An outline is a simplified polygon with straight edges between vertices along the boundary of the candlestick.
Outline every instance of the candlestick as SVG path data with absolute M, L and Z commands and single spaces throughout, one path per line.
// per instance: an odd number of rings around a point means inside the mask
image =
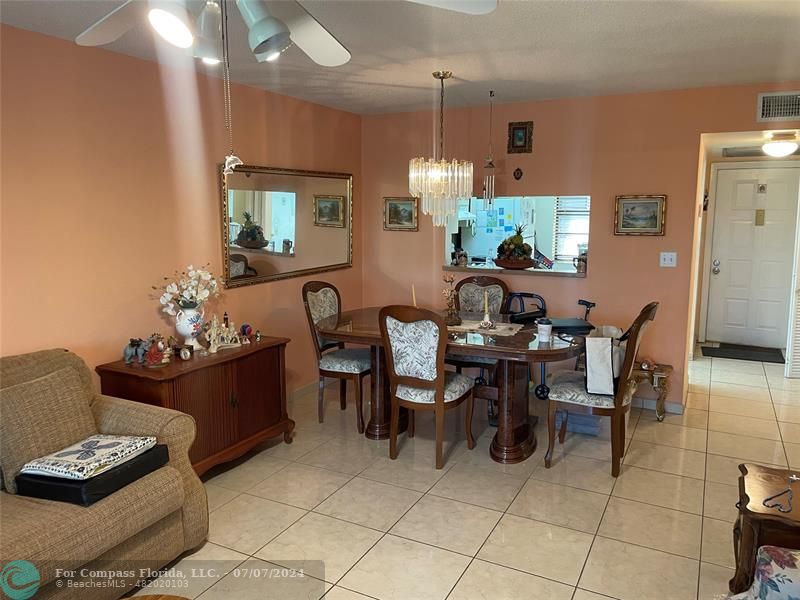
M 489 313 L 488 296 L 488 291 L 484 290 L 484 313 L 487 314 Z
M 412 286 L 412 299 L 413 305 L 416 309 L 417 305 L 417 301 L 416 298 L 415 287 L 413 283 Z

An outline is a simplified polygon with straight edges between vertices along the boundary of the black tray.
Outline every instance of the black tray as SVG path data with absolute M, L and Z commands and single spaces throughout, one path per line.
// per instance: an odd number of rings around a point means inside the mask
M 84 480 L 75 480 L 57 477 L 28 474 L 18 474 L 15 479 L 19 495 L 27 496 L 88 506 L 100 500 L 165 465 L 169 460 L 167 445 L 157 445 L 145 452 L 97 476 Z

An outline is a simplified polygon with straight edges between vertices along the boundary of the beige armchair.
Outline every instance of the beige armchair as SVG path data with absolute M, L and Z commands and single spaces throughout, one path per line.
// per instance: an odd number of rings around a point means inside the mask
M 39 571 L 42 586 L 35 597 L 60 598 L 118 598 L 134 585 L 136 577 L 123 580 L 123 587 L 88 589 L 54 585 L 57 569 L 120 570 L 159 569 L 187 551 L 203 543 L 208 533 L 208 510 L 205 489 L 189 463 L 188 451 L 195 437 L 194 418 L 181 412 L 101 395 L 94 391 L 90 371 L 79 357 L 65 350 L 56 349 L 0 358 L 0 410 L 8 408 L 19 390 L 43 380 L 52 381 L 71 373 L 78 375 L 83 394 L 89 404 L 97 433 L 156 436 L 158 444 L 167 444 L 170 458 L 168 464 L 88 507 L 21 496 L 9 492 L 5 484 L 0 494 L 0 565 L 16 559 L 30 561 Z M 32 415 L 50 410 L 57 425 L 69 417 L 53 398 L 27 396 Z M 0 461 L 8 460 L 8 446 L 4 446 Z M 43 439 L 39 432 L 30 432 L 34 439 Z M 42 454 L 54 451 L 43 446 Z

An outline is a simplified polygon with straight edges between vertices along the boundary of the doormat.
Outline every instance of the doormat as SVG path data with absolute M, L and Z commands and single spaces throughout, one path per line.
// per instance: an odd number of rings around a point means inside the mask
M 764 362 L 784 364 L 785 362 L 782 352 L 778 349 L 770 348 L 722 343 L 718 348 L 706 347 L 702 347 L 702 352 L 703 356 L 709 357 L 733 359 Z

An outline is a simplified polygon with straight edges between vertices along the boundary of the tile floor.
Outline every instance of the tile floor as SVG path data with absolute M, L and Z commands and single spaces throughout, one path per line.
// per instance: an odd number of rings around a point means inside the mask
M 402 438 L 399 459 L 388 460 L 388 442 L 373 442 L 357 435 L 352 402 L 346 411 L 339 411 L 335 387 L 330 387 L 325 424 L 317 424 L 314 395 L 293 400 L 289 412 L 297 423 L 296 438 L 290 446 L 277 440 L 238 462 L 205 478 L 211 512 L 209 542 L 199 551 L 181 561 L 178 566 L 214 566 L 214 576 L 193 578 L 190 588 L 173 590 L 193 598 L 261 598 L 351 600 L 370 598 L 393 600 L 549 599 L 558 600 L 708 600 L 725 598 L 734 563 L 730 531 L 736 514 L 738 463 L 747 461 L 800 469 L 800 380 L 783 380 L 781 366 L 701 357 L 689 366 L 691 391 L 685 413 L 658 423 L 652 411 L 633 409 L 627 433 L 629 443 L 620 478 L 611 478 L 608 419 L 598 438 L 569 433 L 565 444 L 557 447 L 552 469 L 542 466 L 546 433 L 541 422 L 537 427 L 539 447 L 530 459 L 518 465 L 500 465 L 490 460 L 487 449 L 495 430 L 487 425 L 481 402 L 473 427 L 478 443 L 473 451 L 466 450 L 461 413 L 447 415 L 446 469 L 435 471 L 432 415 L 419 416 L 415 440 Z M 303 583 L 236 577 L 233 570 L 277 566 L 305 567 Z M 541 414 L 543 403 L 532 400 L 533 411 Z

